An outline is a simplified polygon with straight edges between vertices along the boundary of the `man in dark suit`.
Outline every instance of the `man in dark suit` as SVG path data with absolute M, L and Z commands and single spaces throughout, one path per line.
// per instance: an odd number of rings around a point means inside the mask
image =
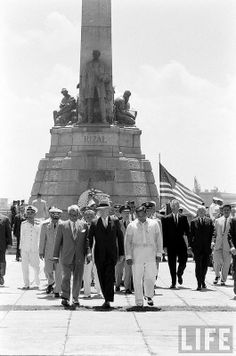
M 110 204 L 107 202 L 100 202 L 97 208 L 99 217 L 92 222 L 89 231 L 89 236 L 90 248 L 92 248 L 94 238 L 95 240 L 94 256 L 100 284 L 105 301 L 103 305 L 104 309 L 110 308 L 110 302 L 113 302 L 114 298 L 115 267 L 119 255 L 119 260 L 124 259 L 124 251 L 123 234 L 121 230 L 119 220 L 116 218 L 109 216 L 110 208 Z
M 19 249 L 20 243 L 20 235 L 21 223 L 26 220 L 25 213 L 25 209 L 24 205 L 20 205 L 19 212 L 19 214 L 16 214 L 14 221 L 13 232 L 13 234 L 16 238 L 17 243 L 16 248 L 16 261 L 19 261 L 21 256 L 20 251 L 20 247 Z
M 234 293 L 236 297 L 236 219 L 235 217 L 231 219 L 230 223 L 230 227 L 228 235 L 228 240 L 230 247 L 230 251 L 232 255 L 233 260 L 232 271 L 233 278 L 234 282 Z
M 91 257 L 88 238 L 88 228 L 86 223 L 78 219 L 80 211 L 77 205 L 71 205 L 68 209 L 69 220 L 65 221 L 58 225 L 57 233 L 55 241 L 53 257 L 56 261 L 60 260 L 62 267 L 62 282 L 61 286 L 62 294 L 62 305 L 65 307 L 69 307 L 71 273 L 73 276 L 73 281 L 72 292 L 73 302 L 72 306 L 75 308 L 80 305 L 78 300 L 83 278 L 85 258 L 87 258 L 87 262 L 89 262 Z
M 191 221 L 190 238 L 190 245 L 194 254 L 195 264 L 195 273 L 197 281 L 197 290 L 201 290 L 202 288 L 206 288 L 205 278 L 207 271 L 209 259 L 211 252 L 211 244 L 213 236 L 214 231 L 214 227 L 211 219 L 206 216 L 206 209 L 204 206 L 200 206 L 197 212 L 197 217 Z
M 5 216 L 1 214 L 0 215 L 0 285 L 4 285 L 4 276 L 6 272 L 6 257 L 5 259 L 6 250 L 10 244 L 11 245 L 12 245 L 11 226 L 9 219 Z
M 172 281 L 170 288 L 173 289 L 176 287 L 176 261 L 178 257 L 178 267 L 177 272 L 178 282 L 181 286 L 183 282 L 183 275 L 187 260 L 187 238 L 189 238 L 189 225 L 186 216 L 179 214 L 179 210 L 180 206 L 178 200 L 175 199 L 171 201 L 171 207 L 172 213 L 168 215 L 164 218 L 162 222 L 163 232 L 163 244 L 164 250 L 168 255 L 168 263 Z

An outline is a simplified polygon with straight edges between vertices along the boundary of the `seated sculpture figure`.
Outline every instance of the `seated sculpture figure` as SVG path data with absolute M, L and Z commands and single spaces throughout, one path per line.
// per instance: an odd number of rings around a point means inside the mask
M 135 120 L 137 115 L 137 111 L 131 111 L 130 108 L 129 99 L 132 93 L 128 90 L 126 90 L 123 95 L 123 97 L 116 98 L 114 102 L 115 114 L 115 120 L 118 124 L 126 126 L 131 126 L 135 125 Z
M 71 125 L 77 122 L 76 107 L 76 99 L 69 95 L 69 94 L 66 88 L 63 88 L 61 91 L 63 97 L 60 104 L 59 109 L 58 111 L 53 111 L 54 125 L 57 126 L 62 126 Z

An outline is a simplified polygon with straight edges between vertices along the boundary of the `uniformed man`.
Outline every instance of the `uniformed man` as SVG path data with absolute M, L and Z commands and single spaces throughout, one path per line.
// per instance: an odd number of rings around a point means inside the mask
M 58 226 L 60 222 L 61 215 L 63 210 L 53 207 L 49 209 L 50 218 L 42 223 L 41 227 L 40 238 L 39 251 L 39 255 L 40 259 L 44 259 L 45 264 L 45 268 L 44 270 L 48 281 L 48 285 L 46 291 L 47 294 L 54 293 L 55 298 L 59 298 L 61 290 L 62 275 L 61 264 L 56 262 L 53 258 L 54 247 Z
M 125 238 L 125 257 L 128 265 L 132 265 L 134 288 L 136 305 L 139 307 L 143 307 L 143 297 L 146 296 L 148 306 L 153 306 L 154 287 L 157 273 L 157 266 L 156 262 L 161 260 L 163 246 L 162 235 L 158 224 L 155 220 L 147 218 L 146 209 L 143 205 L 142 207 L 136 208 L 137 219 L 130 223 L 127 228 Z
M 37 212 L 37 208 L 31 205 L 26 208 L 26 221 L 22 221 L 21 228 L 20 237 L 21 235 L 20 244 L 21 255 L 22 261 L 21 260 L 23 276 L 24 284 L 23 290 L 24 289 L 28 290 L 30 288 L 29 267 L 30 266 L 34 269 L 34 277 L 35 275 L 34 281 L 38 289 L 40 284 L 39 275 L 40 270 L 39 249 L 40 226 L 40 222 L 37 220 L 35 218 Z
M 40 193 L 37 194 L 37 199 L 33 200 L 32 205 L 37 208 L 37 212 L 35 217 L 38 219 L 43 220 L 44 220 L 48 217 L 48 213 L 46 201 L 42 199 L 42 197 Z
M 212 221 L 214 222 L 217 217 L 219 217 L 220 207 L 223 203 L 223 200 L 219 198 L 215 197 L 213 197 L 213 201 L 210 206 L 209 209 L 209 214 Z
M 156 203 L 153 201 L 148 201 L 142 204 L 146 209 L 147 218 L 151 219 L 155 219 L 159 225 L 160 230 L 162 238 L 163 241 L 162 225 L 161 218 L 161 214 L 157 215 L 156 210 Z M 158 278 L 159 266 L 159 260 L 157 260 L 157 276 Z M 163 252 L 162 250 L 162 258 L 163 256 L 164 250 Z

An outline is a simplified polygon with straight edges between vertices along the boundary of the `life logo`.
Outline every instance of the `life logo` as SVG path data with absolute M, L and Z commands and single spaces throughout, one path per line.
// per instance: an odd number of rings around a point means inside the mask
M 233 327 L 228 325 L 218 326 L 198 326 L 187 325 L 183 326 L 179 326 L 178 333 L 178 353 L 210 353 L 214 354 L 233 353 Z

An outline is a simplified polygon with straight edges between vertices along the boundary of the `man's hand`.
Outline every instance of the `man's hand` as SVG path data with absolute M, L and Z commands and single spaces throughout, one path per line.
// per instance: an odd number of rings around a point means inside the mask
M 234 255 L 235 257 L 236 253 L 236 248 L 234 247 L 233 246 L 230 250 L 232 255 Z
M 89 264 L 92 260 L 92 256 L 93 255 L 89 254 L 86 256 L 86 263 Z
M 123 262 L 125 260 L 125 256 L 119 256 L 119 262 Z
M 39 255 L 39 257 L 42 261 L 44 257 L 44 256 L 41 252 Z
M 213 249 L 215 245 L 215 242 L 211 242 L 211 249 Z
M 53 261 L 56 263 L 59 263 L 59 258 L 57 257 L 53 257 Z
M 128 259 L 126 260 L 127 264 L 131 266 L 133 263 L 132 259 Z
M 161 262 L 161 257 L 160 256 L 156 256 L 156 261 L 157 263 Z

